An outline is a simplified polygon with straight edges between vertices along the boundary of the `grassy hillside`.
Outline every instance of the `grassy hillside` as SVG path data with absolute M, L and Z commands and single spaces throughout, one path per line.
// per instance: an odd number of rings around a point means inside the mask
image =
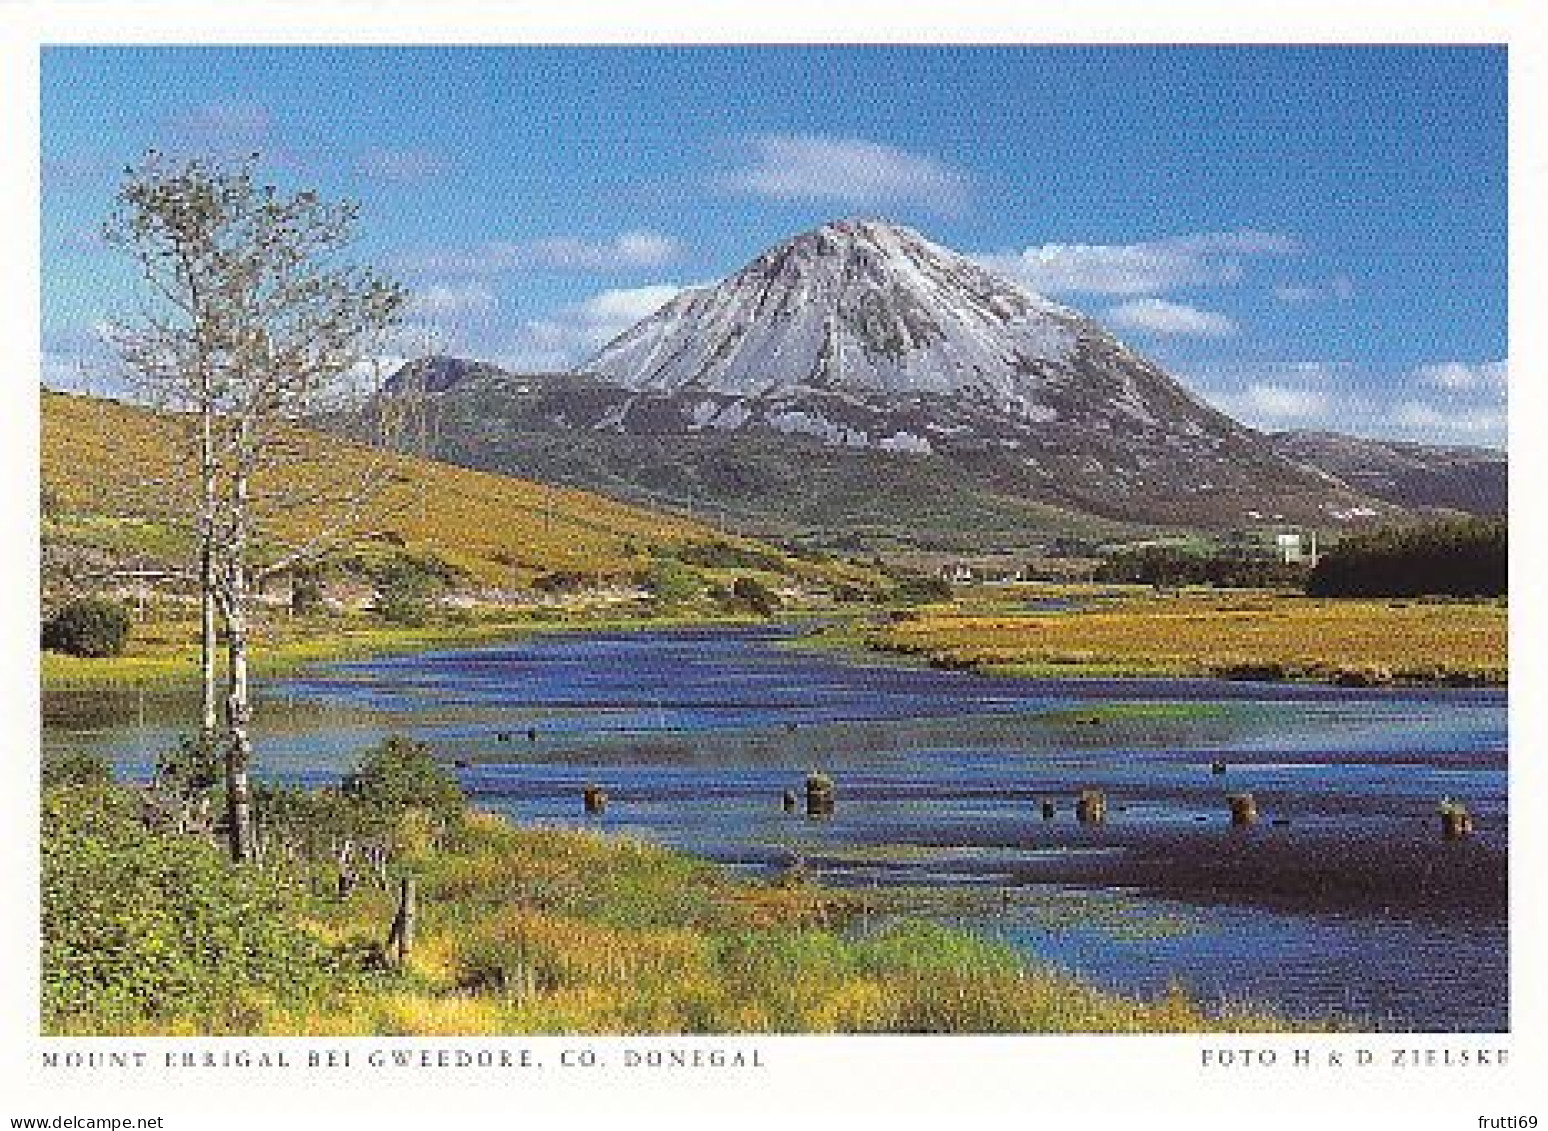
M 768 547 L 726 536 L 708 525 L 622 503 L 590 492 L 455 467 L 412 456 L 397 456 L 388 481 L 355 525 L 370 532 L 370 546 L 436 556 L 483 585 L 522 586 L 548 573 L 619 574 L 644 567 L 653 555 L 720 540 L 769 555 Z M 180 422 L 141 408 L 109 400 L 45 391 L 42 397 L 42 469 L 45 549 L 108 561 L 154 565 L 187 560 L 187 536 L 179 530 L 175 501 L 169 506 L 165 491 L 146 487 L 147 480 L 174 482 L 179 478 Z M 345 482 L 356 480 L 377 454 L 330 435 L 297 431 L 294 442 L 302 461 L 287 476 L 286 487 L 326 472 Z M 841 566 L 813 564 L 775 553 L 768 559 L 786 573 L 818 578 L 852 572 Z M 280 523 L 280 535 L 303 533 L 310 519 L 303 513 Z

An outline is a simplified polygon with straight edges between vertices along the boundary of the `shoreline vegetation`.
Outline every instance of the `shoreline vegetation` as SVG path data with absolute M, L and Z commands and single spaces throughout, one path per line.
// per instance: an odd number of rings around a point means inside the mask
M 1242 680 L 1317 682 L 1356 687 L 1406 686 L 1437 687 L 1502 686 L 1508 684 L 1508 607 L 1504 600 L 1381 600 L 1184 591 L 1170 596 L 1126 596 L 1056 612 L 933 606 L 879 623 L 839 625 L 820 634 L 813 643 L 842 650 L 864 649 L 945 668 L 1024 677 L 1209 677 Z
M 992 940 L 866 903 L 878 897 L 809 884 L 798 867 L 766 881 L 732 876 L 710 863 L 626 837 L 514 825 L 499 816 L 466 810 L 442 838 L 428 836 L 422 813 L 406 809 L 396 817 L 391 873 L 347 887 L 337 883 L 328 858 L 276 852 L 261 866 L 231 868 L 215 839 L 146 827 L 135 790 L 87 776 L 43 791 L 44 1032 L 50 1035 L 426 1035 L 849 1032 L 1263 1032 L 1328 1028 L 1241 1007 L 1206 1010 L 1176 987 L 1151 1000 L 1109 993 Z M 402 876 L 416 877 L 417 923 L 412 953 L 398 961 L 387 940 Z
M 412 626 L 385 624 L 380 618 L 367 614 L 276 618 L 254 646 L 253 671 L 260 676 L 290 675 L 308 664 L 409 653 L 447 647 L 476 647 L 526 639 L 538 634 L 585 631 L 619 631 L 751 623 L 761 618 L 732 614 L 626 616 L 603 609 L 594 614 L 546 617 L 528 612 L 488 613 Z M 137 625 L 123 656 L 79 657 L 44 651 L 40 662 L 43 691 L 105 689 L 117 686 L 174 686 L 194 681 L 198 676 L 197 623 L 185 617 Z
M 1192 677 L 1320 682 L 1348 686 L 1505 686 L 1508 682 L 1506 600 L 1315 598 L 1260 591 L 1183 590 L 1164 595 L 1106 586 L 1060 586 L 1027 589 L 1019 601 L 972 599 L 893 610 L 880 619 L 874 607 L 839 608 L 811 615 L 830 622 L 792 642 L 795 646 L 990 674 L 1032 677 Z M 290 674 L 307 664 L 443 648 L 495 644 L 553 632 L 646 630 L 662 628 L 766 623 L 759 615 L 693 610 L 635 612 L 614 606 L 556 616 L 533 610 L 489 609 L 414 626 L 391 625 L 369 614 L 271 617 L 254 649 L 254 671 L 263 676 Z M 44 692 L 189 683 L 197 677 L 196 622 L 180 614 L 135 625 L 125 654 L 95 659 L 42 652 L 41 671 Z M 1037 609 L 1038 600 L 1062 602 L 1056 610 Z

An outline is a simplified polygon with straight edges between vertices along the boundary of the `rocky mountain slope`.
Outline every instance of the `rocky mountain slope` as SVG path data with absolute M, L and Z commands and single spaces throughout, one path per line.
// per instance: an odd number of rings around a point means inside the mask
M 1394 515 L 1399 508 L 1213 409 L 1093 320 L 1026 290 L 905 227 L 850 219 L 825 225 L 772 248 L 720 283 L 684 292 L 611 342 L 573 375 L 514 375 L 452 359 L 432 359 L 418 372 L 436 405 L 441 458 L 592 486 L 652 503 L 695 508 L 764 533 L 791 527 L 927 543 L 1033 544 L 1041 535 L 1164 526 L 1236 526 L 1278 520 L 1343 528 Z
M 1506 514 L 1508 501 L 1508 459 L 1502 450 L 1467 446 L 1430 445 L 1401 441 L 1381 441 L 1328 432 L 1292 431 L 1273 435 L 1274 444 L 1286 457 L 1329 474 L 1371 496 L 1399 506 L 1415 508 L 1447 508 L 1480 515 Z

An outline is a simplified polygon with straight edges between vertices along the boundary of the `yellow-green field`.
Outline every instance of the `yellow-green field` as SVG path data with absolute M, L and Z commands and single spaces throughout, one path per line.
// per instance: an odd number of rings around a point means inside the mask
M 478 583 L 503 586 L 524 585 L 539 575 L 560 571 L 613 574 L 644 566 L 652 551 L 711 540 L 766 550 L 761 544 L 732 536 L 707 525 L 625 504 L 590 492 L 464 469 L 408 455 L 393 456 L 389 475 L 353 528 L 372 534 L 375 543 L 438 556 Z M 190 555 L 166 517 L 176 481 L 181 426 L 174 418 L 110 400 L 46 391 L 42 395 L 41 472 L 57 513 L 45 518 L 44 537 L 98 546 L 120 557 Z M 284 478 L 287 489 L 325 475 L 345 484 L 363 480 L 382 454 L 331 436 L 299 430 L 292 436 L 301 459 Z M 864 573 L 836 563 L 817 564 L 779 555 L 791 574 L 840 577 Z M 295 537 L 312 528 L 319 515 L 299 512 L 279 521 L 277 534 Z
M 1189 593 L 1174 597 L 1130 597 L 1068 612 L 970 612 L 942 605 L 869 630 L 861 637 L 870 647 L 924 657 L 935 664 L 1025 674 L 1215 675 L 1360 683 L 1506 683 L 1508 610 L 1503 602 L 1447 602 L 1315 599 L 1292 596 L 1236 596 Z

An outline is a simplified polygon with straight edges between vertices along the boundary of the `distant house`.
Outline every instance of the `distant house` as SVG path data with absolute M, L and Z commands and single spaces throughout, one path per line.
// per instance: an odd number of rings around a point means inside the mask
M 1316 535 L 1314 531 L 1308 532 L 1279 532 L 1275 537 L 1275 546 L 1281 560 L 1287 564 L 1306 564 L 1315 565 L 1318 558 Z

